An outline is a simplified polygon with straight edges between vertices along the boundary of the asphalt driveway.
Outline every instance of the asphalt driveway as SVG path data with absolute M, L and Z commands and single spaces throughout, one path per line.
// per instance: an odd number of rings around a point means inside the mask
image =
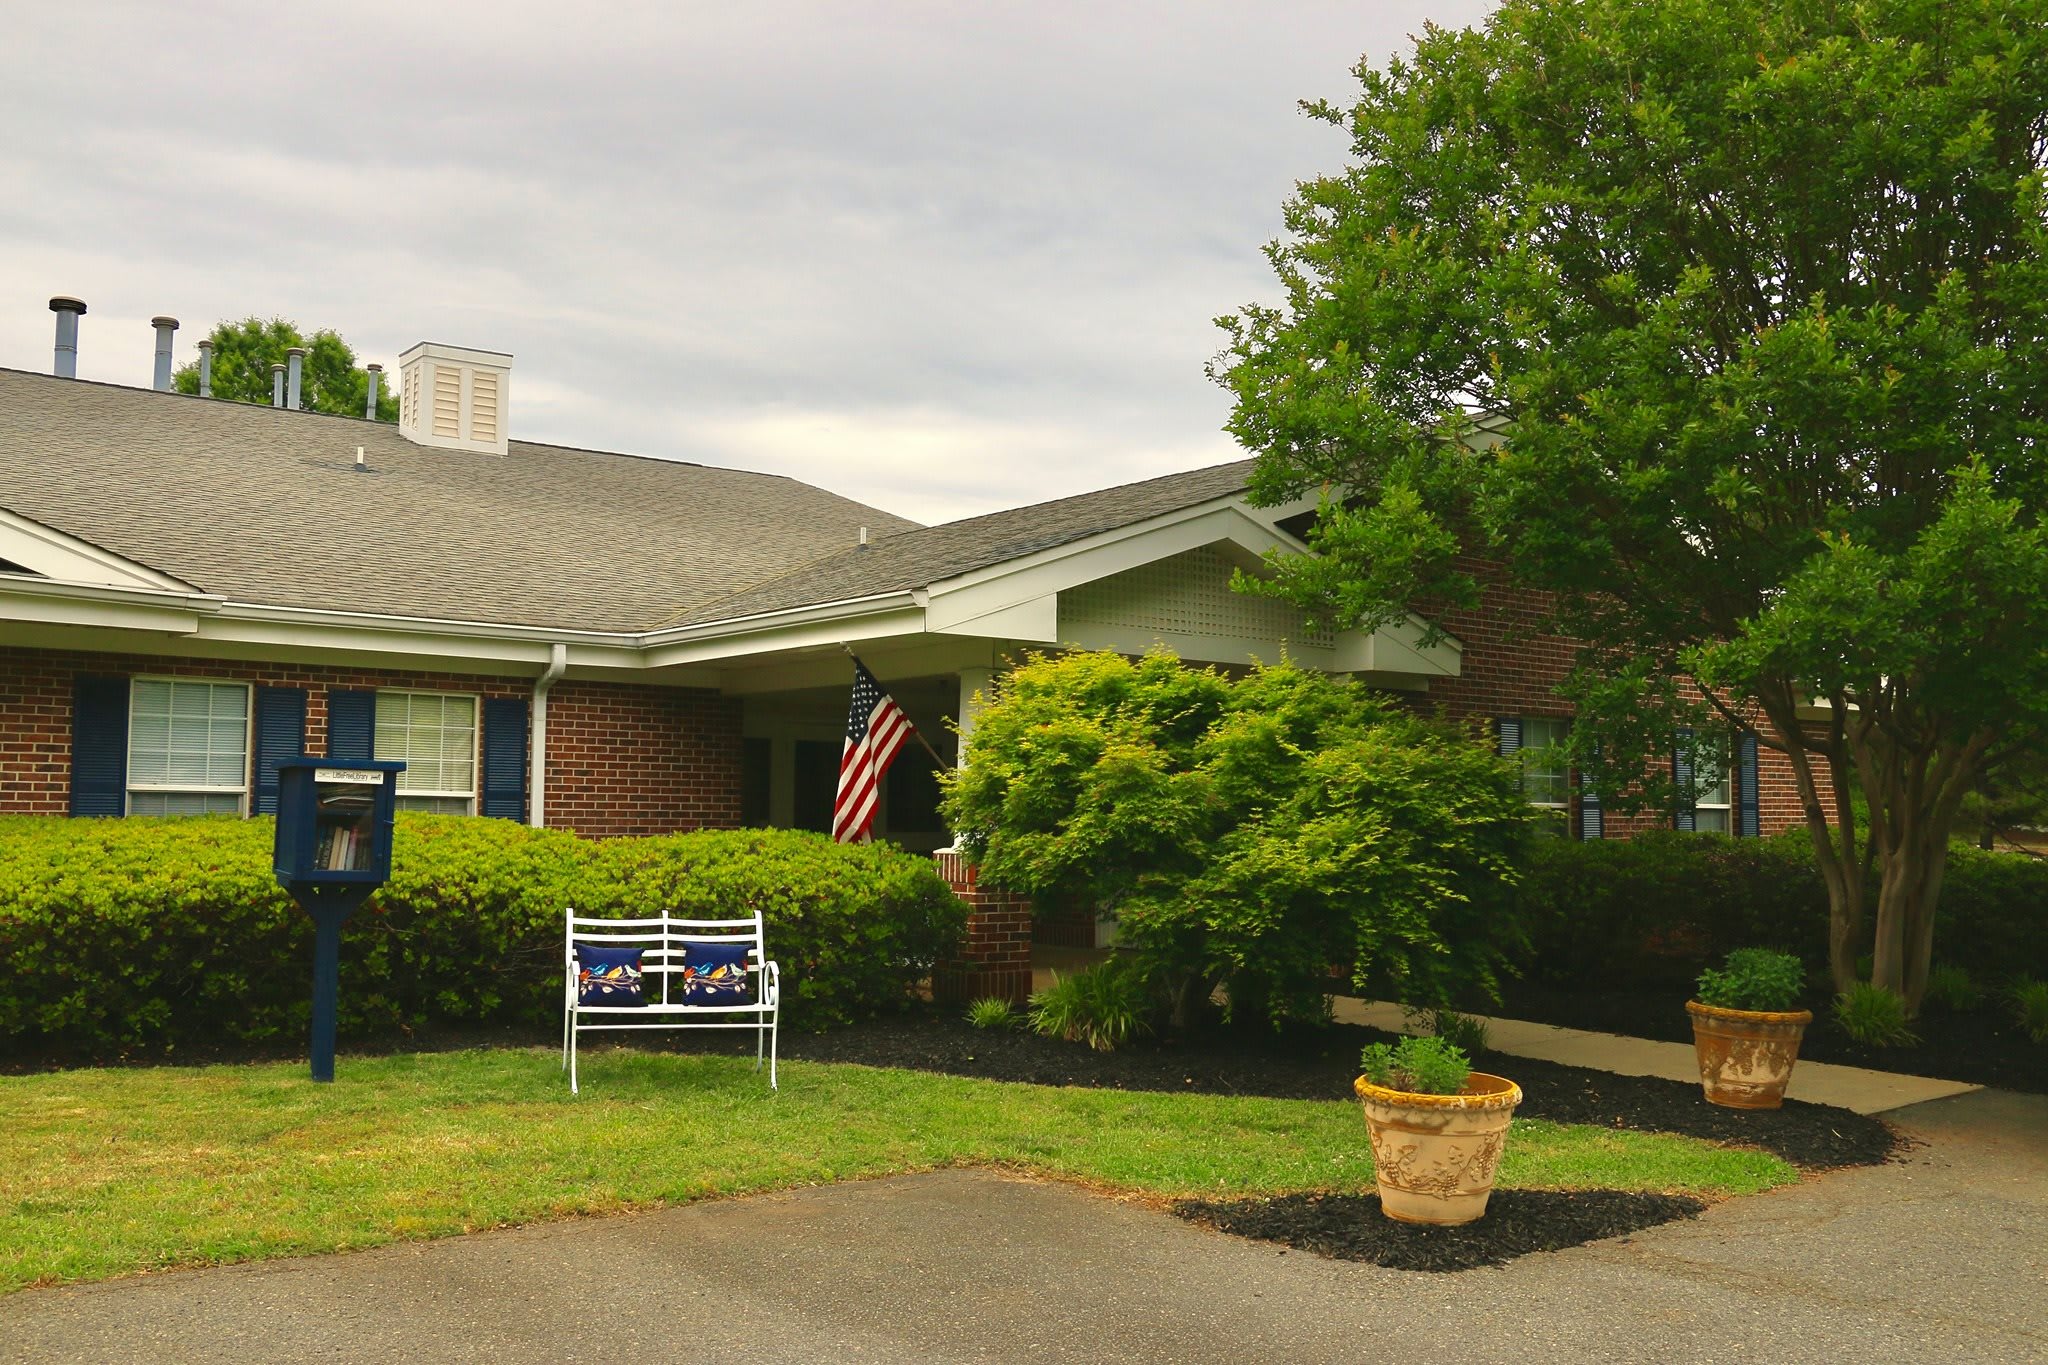
M 528 1228 L 354 1254 L 160 1275 L 0 1298 L 0 1359 L 11 1361 L 1231 1361 L 1352 1361 L 1421 1343 L 1458 1361 L 2016 1361 L 2048 1359 L 2048 1098 L 1984 1090 L 1887 1114 L 1926 1143 L 1895 1165 L 1828 1175 L 1620 1241 L 1525 1258 L 1503 1268 L 1434 1276 L 1331 1261 L 1208 1232 L 1148 1207 L 1049 1182 L 986 1171 L 952 1171 Z M 1374 1338 L 1390 1330 L 1412 1340 L 1396 1348 Z

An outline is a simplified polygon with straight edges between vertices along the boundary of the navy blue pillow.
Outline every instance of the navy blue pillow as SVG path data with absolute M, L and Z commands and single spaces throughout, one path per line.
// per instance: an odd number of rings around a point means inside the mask
M 642 962 L 644 949 L 579 944 L 575 945 L 578 964 L 578 1004 L 584 1006 L 609 1006 L 628 1007 L 643 1006 L 647 1003 L 642 990 Z
M 684 947 L 683 1003 L 694 1005 L 743 1005 L 752 1003 L 746 964 L 749 951 L 747 942 L 732 943 L 690 943 Z

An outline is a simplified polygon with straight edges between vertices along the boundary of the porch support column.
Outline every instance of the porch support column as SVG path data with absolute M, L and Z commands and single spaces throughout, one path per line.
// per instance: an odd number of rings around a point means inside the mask
M 944 1003 L 964 1003 L 993 995 L 1021 1005 L 1031 993 L 1032 906 L 1028 897 L 980 884 L 977 869 L 959 849 L 956 835 L 955 847 L 934 854 L 941 874 L 970 910 L 964 938 L 958 954 L 937 964 L 933 975 L 933 998 Z M 990 667 L 966 667 L 959 670 L 959 703 L 955 715 L 958 735 L 957 766 L 966 766 L 969 741 L 978 712 L 977 693 L 986 698 L 994 672 Z
M 959 670 L 959 697 L 956 713 L 958 735 L 956 766 L 964 768 L 967 760 L 967 744 L 982 706 L 976 700 L 977 695 L 986 700 L 995 670 L 987 667 L 966 667 Z

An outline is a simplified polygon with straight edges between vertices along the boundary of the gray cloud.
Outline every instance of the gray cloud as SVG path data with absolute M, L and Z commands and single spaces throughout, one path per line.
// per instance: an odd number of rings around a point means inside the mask
M 0 365 L 47 367 L 52 293 L 86 297 L 80 375 L 146 384 L 154 312 L 184 318 L 180 357 L 215 319 L 255 313 L 337 328 L 368 358 L 385 360 L 423 337 L 514 352 L 514 435 L 788 473 L 929 521 L 1230 459 L 1225 398 L 1201 373 L 1220 341 L 1212 317 L 1275 292 L 1260 252 L 1294 181 L 1341 165 L 1342 136 L 1299 115 L 1298 98 L 1348 95 L 1359 55 L 1382 61 L 1425 23 L 1469 24 L 1488 8 L 1475 0 L 1403 0 L 1379 4 L 966 6 L 929 4 L 530 6 L 503 4 L 300 6 L 24 6 L 11 9 L 0 104 Z

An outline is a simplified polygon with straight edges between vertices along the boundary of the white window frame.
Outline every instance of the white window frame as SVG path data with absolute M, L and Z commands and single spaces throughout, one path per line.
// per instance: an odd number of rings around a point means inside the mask
M 1529 757 L 1536 751 L 1563 747 L 1563 740 L 1569 730 L 1570 720 L 1563 717 L 1523 715 L 1516 717 L 1520 728 L 1520 741 L 1514 755 L 1521 761 L 1523 780 L 1523 794 L 1530 804 L 1542 809 L 1559 811 L 1569 816 L 1570 800 L 1570 767 L 1568 763 L 1563 765 L 1560 772 L 1563 788 L 1562 800 L 1539 800 L 1529 794 Z M 1541 726 L 1557 726 L 1559 733 L 1559 742 L 1555 744 L 1533 745 L 1528 742 L 1532 725 Z
M 481 783 L 482 695 L 478 693 L 417 688 L 379 688 L 374 691 L 377 700 L 387 695 L 428 696 L 439 698 L 467 698 L 472 705 L 471 766 L 472 785 L 469 791 L 441 790 L 407 790 L 405 784 L 407 772 L 398 773 L 397 809 L 409 809 L 404 803 L 413 798 L 441 801 L 460 800 L 466 803 L 465 815 L 477 814 Z M 376 701 L 373 701 L 371 723 L 373 759 L 382 760 L 404 757 L 377 752 Z
M 1723 775 L 1724 784 L 1721 788 L 1723 798 L 1722 802 L 1709 802 L 1695 798 L 1693 805 L 1693 832 L 1732 834 L 1736 832 L 1734 795 L 1739 784 L 1737 768 L 1733 764 Z M 1720 829 L 1707 829 L 1700 824 L 1700 813 L 1708 811 L 1720 811 L 1723 817 L 1723 823 Z M 1700 787 L 1695 775 L 1695 794 L 1703 794 L 1708 789 Z
M 237 795 L 237 815 L 246 817 L 249 813 L 252 790 L 251 771 L 254 761 L 254 684 L 230 678 L 194 676 L 138 674 L 129 676 L 125 720 L 123 814 L 133 816 L 133 798 L 136 793 L 164 794 Z M 156 683 L 240 687 L 244 692 L 244 758 L 241 784 L 237 786 L 201 786 L 167 783 L 141 783 L 133 780 L 135 731 L 135 687 L 136 683 Z

